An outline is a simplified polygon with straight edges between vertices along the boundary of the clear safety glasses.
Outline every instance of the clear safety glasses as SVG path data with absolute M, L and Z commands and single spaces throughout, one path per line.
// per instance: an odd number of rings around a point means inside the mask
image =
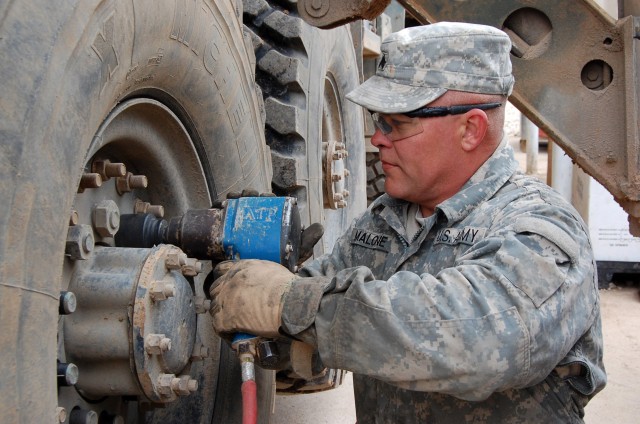
M 482 104 L 458 105 L 443 107 L 425 107 L 413 111 L 400 114 L 385 114 L 377 112 L 369 111 L 371 115 L 374 125 L 391 141 L 396 141 L 414 136 L 423 132 L 424 130 L 419 118 L 440 117 L 450 115 L 456 115 L 463 114 L 471 110 L 476 109 L 486 110 L 500 107 L 503 103 L 486 103 Z

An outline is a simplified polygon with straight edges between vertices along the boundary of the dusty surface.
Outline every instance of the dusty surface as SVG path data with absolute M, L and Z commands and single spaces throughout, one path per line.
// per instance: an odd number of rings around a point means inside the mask
M 587 405 L 585 423 L 590 424 L 612 423 L 619 424 L 630 424 L 640 422 L 640 403 L 637 398 L 640 391 L 640 366 L 638 365 L 640 353 L 640 306 L 639 283 L 635 281 L 635 285 L 623 288 L 618 287 L 600 291 L 605 348 L 605 365 L 608 375 L 608 386 Z M 339 388 L 323 393 L 295 396 L 277 396 L 273 423 L 302 424 L 351 424 L 356 423 L 351 374 L 348 374 L 344 384 Z M 522 166 L 526 163 L 526 156 L 520 151 L 519 140 L 519 115 L 516 109 L 510 106 L 507 113 L 505 132 Z M 546 182 L 546 149 L 541 148 L 536 176 Z

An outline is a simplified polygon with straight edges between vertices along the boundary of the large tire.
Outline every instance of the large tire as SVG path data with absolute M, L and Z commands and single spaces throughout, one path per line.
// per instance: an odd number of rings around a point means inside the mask
M 152 203 L 163 205 L 168 216 L 178 215 L 188 208 L 208 207 L 212 200 L 246 187 L 268 190 L 271 177 L 268 150 L 264 143 L 261 101 L 254 92 L 253 52 L 247 52 L 235 3 L 203 0 L 74 1 L 56 2 L 36 0 L 27 2 L 4 2 L 0 8 L 0 79 L 3 85 L 0 101 L 0 289 L 0 377 L 0 395 L 4 422 L 37 423 L 53 422 L 59 404 L 69 413 L 75 402 L 101 411 L 114 403 L 88 405 L 56 387 L 56 358 L 64 359 L 64 342 L 56 336 L 62 317 L 58 316 L 59 292 L 65 289 L 74 266 L 64 255 L 71 208 L 78 208 L 80 223 L 92 223 L 85 205 L 109 188 L 89 189 L 77 195 L 80 180 L 95 154 L 125 162 L 128 169 L 148 176 L 149 189 L 136 195 Z M 216 385 L 216 370 L 225 367 L 215 356 L 200 363 L 200 392 L 189 403 L 180 422 L 210 422 L 215 395 L 227 389 Z M 200 336 L 206 338 L 212 352 L 219 353 L 219 342 L 212 337 L 208 315 L 201 315 Z M 116 199 L 122 208 L 133 200 L 132 195 Z
M 256 79 L 263 91 L 266 113 L 266 139 L 272 153 L 274 193 L 297 196 L 304 226 L 317 221 L 325 225 L 325 235 L 316 248 L 316 254 L 330 251 L 335 241 L 357 215 L 366 208 L 366 183 L 362 110 L 358 106 L 346 100 L 344 95 L 359 84 L 358 62 L 349 26 L 344 26 L 328 31 L 311 27 L 297 16 L 295 2 L 280 0 L 268 2 L 264 0 L 244 0 L 244 22 L 251 34 L 257 61 Z M 336 163 L 326 159 L 325 147 L 333 141 L 345 144 L 349 155 Z M 345 208 L 337 208 L 331 197 L 345 189 L 349 192 Z M 336 184 L 326 181 L 334 173 L 341 174 L 343 168 L 349 169 L 349 175 Z

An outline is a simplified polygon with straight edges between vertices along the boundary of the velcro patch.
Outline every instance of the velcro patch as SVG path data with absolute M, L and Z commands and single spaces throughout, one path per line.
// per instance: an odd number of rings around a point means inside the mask
M 468 226 L 461 228 L 446 228 L 438 231 L 434 244 L 445 244 L 452 245 L 463 244 L 472 245 L 484 237 L 487 228 L 472 227 Z
M 391 241 L 390 235 L 379 234 L 360 229 L 354 228 L 352 232 L 351 240 L 351 244 L 359 245 L 364 247 L 381 250 L 389 252 Z

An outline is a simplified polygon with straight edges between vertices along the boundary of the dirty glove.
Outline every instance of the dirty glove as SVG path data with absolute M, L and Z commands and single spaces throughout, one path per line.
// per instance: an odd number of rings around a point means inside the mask
M 216 332 L 224 336 L 239 332 L 244 332 L 263 337 L 272 338 L 280 336 L 279 331 L 283 306 L 283 298 L 296 276 L 286 268 L 272 261 L 256 260 L 240 260 L 230 265 L 230 261 L 223 262 L 216 267 L 214 274 L 223 275 L 214 282 L 210 291 L 212 306 L 213 325 Z

